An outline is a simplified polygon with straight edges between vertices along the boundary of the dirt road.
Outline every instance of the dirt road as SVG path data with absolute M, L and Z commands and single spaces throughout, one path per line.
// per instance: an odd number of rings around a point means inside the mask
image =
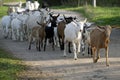
M 101 50 L 101 57 L 98 63 L 93 63 L 92 58 L 88 57 L 87 52 L 83 57 L 80 53 L 78 56 L 78 60 L 74 60 L 73 58 L 73 54 L 69 54 L 68 52 L 66 59 L 64 56 L 63 58 L 63 53 L 60 49 L 56 47 L 55 51 L 52 51 L 51 47 L 49 46 L 47 46 L 47 48 L 45 52 L 43 51 L 40 52 L 36 51 L 35 47 L 33 44 L 31 50 L 28 50 L 28 42 L 21 42 L 4 39 L 3 38 L 1 34 L 0 37 L 0 47 L 4 48 L 9 51 L 13 53 L 14 56 L 19 58 L 23 60 L 24 64 L 28 65 L 28 69 L 20 74 L 19 76 L 19 80 L 120 80 L 120 29 L 113 29 L 112 32 L 111 37 L 111 41 L 109 47 L 110 47 L 109 51 L 109 55 L 110 67 L 106 67 L 105 63 L 104 50 Z M 76 15 L 79 17 L 81 16 L 78 14 L 69 12 L 66 14 L 66 12 L 62 11 L 57 12 L 59 13 L 69 15 L 74 14 L 73 16 Z M 1 28 L 0 31 L 1 33 Z

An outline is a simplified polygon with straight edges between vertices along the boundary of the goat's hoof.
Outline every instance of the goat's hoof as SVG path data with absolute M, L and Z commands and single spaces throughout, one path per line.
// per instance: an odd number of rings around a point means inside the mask
M 77 58 L 74 58 L 74 60 L 77 60 Z
M 97 63 L 97 59 L 96 60 L 95 58 L 94 63 Z
M 72 53 L 70 50 L 69 53 Z
M 84 54 L 81 55 L 84 56 Z
M 100 59 L 100 56 L 98 56 L 97 59 Z
M 107 62 L 106 66 L 109 67 L 110 66 Z
M 37 50 L 40 52 L 42 50 Z
M 66 55 L 62 55 L 65 57 L 66 57 Z

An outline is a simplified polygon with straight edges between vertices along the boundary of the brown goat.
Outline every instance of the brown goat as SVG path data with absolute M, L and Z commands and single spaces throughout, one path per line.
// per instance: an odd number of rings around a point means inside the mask
M 106 66 L 109 66 L 108 57 L 108 46 L 110 39 L 109 40 L 111 32 L 111 27 L 110 26 L 106 26 L 102 27 L 98 26 L 90 33 L 90 45 L 92 49 L 93 57 L 93 62 L 96 63 L 100 57 L 99 50 L 102 48 L 104 48 L 106 53 L 105 52 L 106 60 Z M 97 59 L 96 56 L 96 50 L 97 52 Z
M 63 21 L 62 21 L 58 23 L 57 30 L 59 41 L 61 51 L 62 50 L 64 49 L 64 34 L 65 24 L 67 24 Z
M 29 43 L 29 51 L 31 48 L 31 44 L 33 40 L 34 37 L 35 39 L 36 45 L 36 49 L 39 51 L 41 51 L 41 46 L 43 45 L 43 41 L 45 37 L 46 33 L 45 35 L 45 30 L 46 24 L 44 23 L 41 24 L 37 22 L 40 26 L 36 26 L 32 28 L 32 33 L 30 34 Z

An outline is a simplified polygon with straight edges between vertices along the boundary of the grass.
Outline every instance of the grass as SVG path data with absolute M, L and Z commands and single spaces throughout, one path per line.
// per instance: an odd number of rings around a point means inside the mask
M 0 17 L 1 19 L 4 15 L 8 15 L 7 14 L 8 7 L 4 6 L 1 6 L 0 9 Z
M 93 8 L 92 6 L 82 7 L 75 7 L 65 6 L 61 6 L 59 7 L 51 7 L 54 9 L 60 9 L 74 11 L 78 12 L 83 14 L 83 16 L 88 18 L 90 21 L 96 22 L 96 24 L 101 25 L 106 25 L 119 26 L 120 28 L 120 7 L 99 7 Z
M 23 66 L 21 60 L 18 59 L 13 57 L 14 56 L 10 56 L 12 55 L 8 52 L 2 49 L 0 49 L 0 80 L 17 80 L 17 75 L 19 72 L 24 70 L 25 68 L 24 64 Z
M 25 2 L 27 0 L 3 0 L 5 4 L 6 3 L 13 2 L 17 2 L 22 1 L 20 2 Z
M 93 21 L 100 25 L 110 25 L 115 26 L 113 25 L 120 26 L 120 7 L 100 7 L 94 8 L 90 6 L 88 7 L 86 7 L 85 11 L 86 9 L 86 13 L 90 13 L 88 14 L 91 19 L 91 21 Z

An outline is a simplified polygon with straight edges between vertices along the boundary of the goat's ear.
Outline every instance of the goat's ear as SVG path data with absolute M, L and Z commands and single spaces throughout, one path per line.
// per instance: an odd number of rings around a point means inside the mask
M 40 8 L 37 9 L 39 10 L 37 11 L 42 12 Z
M 64 19 L 66 19 L 65 15 L 63 14 Z
M 83 20 L 84 23 L 87 22 L 87 18 L 85 18 L 84 22 Z
M 58 18 L 60 16 L 60 12 L 57 16 Z
M 72 19 L 76 20 L 77 19 L 76 16 Z
M 48 14 L 51 15 L 49 16 L 53 18 L 52 14 Z

